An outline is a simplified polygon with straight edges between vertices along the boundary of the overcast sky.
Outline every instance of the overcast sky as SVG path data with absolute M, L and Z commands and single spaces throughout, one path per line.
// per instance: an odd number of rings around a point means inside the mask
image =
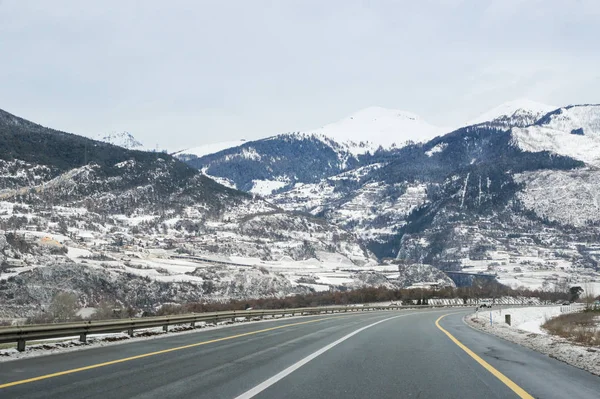
M 440 0 L 436 1 L 328 0 L 151 1 L 0 0 L 0 108 L 49 127 L 89 136 L 127 130 L 151 148 L 157 146 L 171 150 L 219 141 L 259 138 L 279 133 L 316 128 L 372 105 L 413 111 L 432 124 L 454 127 L 503 102 L 523 97 L 555 105 L 600 102 L 600 0 Z

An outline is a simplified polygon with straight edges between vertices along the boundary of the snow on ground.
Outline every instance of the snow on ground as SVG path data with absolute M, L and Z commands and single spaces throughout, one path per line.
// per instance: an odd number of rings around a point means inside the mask
M 50 240 L 61 244 L 71 240 L 70 238 L 65 236 L 65 235 L 53 233 L 39 231 L 21 230 L 17 230 L 16 233 L 20 235 L 36 237 L 42 240 Z
M 121 215 L 118 214 L 111 216 L 115 219 L 123 222 L 131 226 L 136 226 L 143 222 L 147 222 L 155 220 L 157 217 L 154 215 L 144 215 L 129 217 L 125 215 Z
M 522 173 L 515 176 L 516 182 L 525 184 L 525 189 L 516 194 L 526 208 L 534 211 L 541 218 L 545 217 L 552 221 L 556 221 L 562 224 L 578 227 L 585 226 L 591 222 L 600 222 L 600 171 L 593 169 L 567 171 L 547 170 Z
M 363 283 L 355 279 L 355 273 L 367 270 L 375 270 L 390 273 L 397 273 L 397 266 L 377 266 L 375 261 L 359 266 L 353 263 L 349 257 L 338 253 L 331 253 L 324 251 L 315 251 L 316 258 L 301 260 L 295 260 L 287 256 L 282 256 L 273 260 L 263 260 L 257 257 L 243 256 L 227 256 L 215 254 L 202 254 L 195 256 L 181 255 L 171 251 L 149 249 L 141 251 L 127 250 L 117 253 L 106 253 L 108 259 L 103 258 L 91 251 L 71 244 L 68 248 L 68 257 L 77 262 L 81 262 L 83 257 L 87 266 L 121 271 L 163 282 L 180 282 L 203 283 L 203 278 L 193 275 L 194 270 L 212 267 L 216 265 L 223 266 L 228 273 L 234 273 L 241 268 L 253 267 L 263 269 L 271 273 L 279 274 L 287 279 L 294 285 L 300 285 L 314 288 L 318 291 L 329 290 L 331 286 L 339 286 L 343 285 L 352 286 Z M 14 274 L 3 273 L 3 279 Z M 26 269 L 22 267 L 18 270 L 22 272 Z
M 479 315 L 473 314 L 465 316 L 464 320 L 469 326 L 484 331 L 529 348 L 548 355 L 562 361 L 600 376 L 600 347 L 590 348 L 574 344 L 565 339 L 550 335 L 527 331 L 525 330 L 507 326 L 502 320 L 490 326 L 489 319 L 489 312 L 482 311 Z M 533 308 L 541 310 L 530 313 L 524 308 L 523 316 L 529 314 L 532 320 L 527 321 L 523 321 L 520 325 L 526 328 L 534 329 L 534 319 L 539 319 L 540 315 L 546 312 L 545 308 Z M 508 308 L 503 310 L 504 314 L 508 313 L 513 314 L 519 314 L 515 309 Z
M 93 307 L 84 307 L 86 308 L 81 308 L 78 312 L 77 310 L 76 316 L 78 316 L 84 319 L 90 318 L 93 314 L 95 314 L 97 309 Z
M 541 124 L 547 127 L 569 133 L 576 129 L 582 129 L 582 134 L 596 137 L 600 136 L 600 105 L 596 104 L 590 104 L 588 105 L 580 105 L 564 107 L 545 118 Z
M 535 152 L 548 151 L 580 160 L 589 165 L 600 166 L 600 105 L 583 105 L 579 106 L 561 108 L 541 119 L 536 125 L 520 129 L 512 129 L 512 137 L 515 144 L 524 151 Z
M 388 164 L 382 162 L 380 163 L 375 163 L 364 166 L 358 168 L 343 172 L 337 175 L 328 178 L 328 180 L 333 181 L 340 181 L 338 180 L 347 181 L 353 181 L 360 182 L 361 178 L 374 171 L 381 168 Z
M 202 173 L 206 176 L 210 178 L 220 184 L 225 186 L 229 188 L 237 189 L 237 188 L 234 182 L 229 179 L 216 176 L 213 176 L 206 173 L 206 170 L 202 170 Z
M 282 193 L 272 196 L 271 199 L 273 202 L 287 211 L 301 211 L 308 212 L 318 207 L 322 207 L 328 202 L 339 198 L 340 194 L 335 193 L 335 186 L 328 181 L 324 180 L 316 184 L 308 183 L 295 183 L 294 187 Z
M 263 196 L 268 196 L 274 191 L 279 189 L 289 184 L 283 181 L 267 180 L 252 180 L 253 185 L 250 191 L 251 193 L 256 194 Z
M 484 323 L 490 323 L 490 314 L 494 323 L 504 323 L 505 315 L 509 314 L 511 317 L 511 328 L 518 329 L 538 334 L 547 334 L 541 327 L 545 322 L 551 318 L 559 315 L 563 313 L 569 313 L 580 309 L 581 307 L 576 304 L 565 306 L 555 306 L 533 307 L 505 309 L 483 309 L 477 312 L 473 317 Z
M 93 254 L 90 250 L 70 246 L 68 248 L 67 256 L 71 259 L 75 261 L 82 261 L 79 258 L 89 257 L 93 255 Z
M 547 151 L 576 159 L 597 167 L 600 166 L 600 139 L 598 136 L 586 135 L 578 135 L 563 131 L 537 126 L 528 127 L 512 130 L 512 140 L 521 150 L 529 152 L 536 152 Z
M 439 153 L 443 152 L 446 148 L 448 144 L 444 142 L 443 142 L 439 144 L 438 144 L 425 153 L 428 157 L 430 157 L 437 153 Z
M 517 244 L 519 249 L 487 251 L 484 259 L 470 259 L 466 253 L 460 260 L 463 267 L 462 271 L 468 273 L 475 273 L 494 274 L 500 283 L 515 289 L 522 287 L 530 289 L 548 289 L 561 280 L 566 280 L 569 286 L 589 287 L 593 292 L 600 292 L 600 275 L 592 269 L 574 265 L 572 258 L 578 254 L 575 243 L 571 244 L 573 248 L 553 249 L 531 243 L 527 245 Z

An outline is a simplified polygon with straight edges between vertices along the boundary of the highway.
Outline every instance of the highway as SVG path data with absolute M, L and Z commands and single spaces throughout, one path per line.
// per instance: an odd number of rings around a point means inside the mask
M 455 309 L 434 309 L 369 312 L 298 317 L 268 322 L 239 324 L 227 328 L 199 330 L 189 334 L 170 334 L 162 338 L 140 341 L 0 363 L 0 398 L 102 398 L 239 398 L 345 398 L 600 398 L 600 377 L 501 339 L 472 329 L 463 323 L 462 317 L 470 311 Z

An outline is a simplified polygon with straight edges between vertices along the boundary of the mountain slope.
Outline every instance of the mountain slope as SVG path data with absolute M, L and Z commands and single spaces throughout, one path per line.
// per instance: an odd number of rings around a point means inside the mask
M 426 227 L 441 208 L 448 206 L 459 209 L 466 213 L 481 212 L 486 213 L 505 206 L 520 188 L 513 178 L 513 174 L 529 171 L 554 169 L 567 170 L 584 166 L 582 162 L 544 152 L 531 153 L 525 152 L 514 146 L 509 132 L 481 126 L 463 128 L 424 144 L 408 146 L 400 149 L 385 162 L 374 164 L 341 174 L 314 185 L 297 185 L 294 189 L 282 192 L 272 197 L 273 201 L 287 209 L 302 210 L 324 216 L 340 225 L 353 230 L 372 243 L 371 248 L 379 257 L 396 256 L 400 238 L 406 232 L 414 232 Z M 321 200 L 311 202 L 311 194 Z
M 557 107 L 525 99 L 520 99 L 504 103 L 484 113 L 478 117 L 468 122 L 466 126 L 485 123 L 489 123 L 497 127 L 523 127 L 534 123 L 549 112 L 554 111 Z
M 376 149 L 378 146 L 389 147 L 393 145 L 401 146 L 408 141 L 417 142 L 424 142 L 436 136 L 447 132 L 452 129 L 434 126 L 428 123 L 415 114 L 405 111 L 375 107 L 370 107 L 359 111 L 337 122 L 328 124 L 310 132 L 322 135 L 341 143 L 349 141 L 357 143 L 364 142 L 371 142 Z
M 345 169 L 357 165 L 359 161 L 346 145 L 338 143 L 322 136 L 296 133 L 284 134 L 261 140 L 246 142 L 242 145 L 198 158 L 187 158 L 186 163 L 201 170 L 209 176 L 224 179 L 232 186 L 245 191 L 269 194 L 271 190 L 264 192 L 256 191 L 265 186 L 272 189 L 280 188 L 298 182 L 315 182 L 325 177 L 336 174 Z
M 0 189 L 9 188 L 14 190 L 13 195 L 24 195 L 24 189 L 28 200 L 39 202 L 47 201 L 91 199 L 90 195 L 98 196 L 103 193 L 122 194 L 131 190 L 143 191 L 150 190 L 155 194 L 151 197 L 140 194 L 140 200 L 150 207 L 156 207 L 168 200 L 168 195 L 188 193 L 190 197 L 181 199 L 187 203 L 200 200 L 206 204 L 216 204 L 220 202 L 219 196 L 224 195 L 231 199 L 244 198 L 245 194 L 222 187 L 169 155 L 129 150 L 118 146 L 55 130 L 42 127 L 0 110 L 0 159 L 4 161 L 5 169 L 16 164 L 26 166 L 18 171 L 25 174 L 35 169 L 43 172 L 35 181 L 37 190 L 31 190 L 31 186 L 20 187 L 11 182 L 12 176 L 5 174 L 0 177 Z M 124 196 L 117 195 L 110 203 L 119 203 L 125 200 Z M 5 191 L 2 198 L 8 198 L 12 193 Z
M 159 306 L 167 300 L 221 300 L 262 296 L 266 285 L 276 284 L 270 294 L 280 296 L 339 286 L 364 285 L 363 279 L 353 276 L 365 265 L 374 264 L 374 259 L 358 241 L 354 235 L 309 214 L 290 214 L 261 199 L 221 185 L 168 154 L 136 151 L 43 127 L 0 110 L 0 300 L 7 315 L 26 314 L 47 306 L 55 292 L 75 292 L 82 305 L 96 306 L 102 300 L 152 308 Z M 318 281 L 319 273 L 328 273 L 341 266 L 345 267 L 344 279 L 305 284 L 296 280 Z M 127 289 L 128 280 L 137 286 L 148 281 L 148 297 L 135 296 L 135 304 Z M 60 280 L 37 284 L 46 276 L 59 276 Z
M 512 137 L 516 145 L 523 150 L 531 152 L 548 151 L 560 155 L 568 156 L 594 166 L 600 166 L 600 105 L 577 105 L 560 108 L 549 113 L 532 125 L 522 128 L 516 128 L 512 130 Z
M 557 109 L 553 107 L 528 101 L 516 101 L 504 105 L 476 120 L 471 125 L 421 143 L 375 151 L 367 142 L 363 151 L 340 151 L 303 145 L 296 134 L 280 139 L 292 143 L 285 151 L 277 151 L 280 137 L 265 145 L 273 149 L 253 152 L 254 144 L 217 154 L 201 166 L 207 174 L 230 180 L 240 189 L 253 190 L 257 182 L 255 177 L 280 184 L 265 198 L 286 210 L 311 213 L 358 235 L 379 258 L 392 257 L 405 264 L 422 263 L 446 270 L 497 274 L 504 283 L 516 287 L 520 285 L 537 288 L 566 279 L 573 284 L 596 272 L 600 263 L 600 251 L 595 243 L 600 223 L 600 191 L 597 187 L 600 148 L 596 140 L 599 129 L 597 106 L 571 106 Z M 352 126 L 355 121 L 350 119 L 331 126 Z M 304 139 L 319 141 L 321 135 L 305 135 Z M 247 164 L 232 160 L 245 157 L 254 159 Z M 322 160 L 320 165 L 304 161 L 312 157 Z M 316 173 L 302 175 L 310 165 Z M 301 155 L 296 159 L 290 151 Z
M 430 125 L 412 113 L 378 107 L 371 107 L 360 111 L 342 120 L 305 133 L 287 133 L 260 140 L 245 142 L 220 143 L 179 152 L 175 156 L 226 185 L 257 194 L 267 195 L 298 183 L 312 184 L 349 169 L 373 162 L 374 155 L 396 151 L 396 145 L 401 146 L 409 142 L 423 142 L 445 132 L 446 129 Z M 209 155 L 209 151 L 218 151 Z M 228 144 L 234 145 L 227 149 Z

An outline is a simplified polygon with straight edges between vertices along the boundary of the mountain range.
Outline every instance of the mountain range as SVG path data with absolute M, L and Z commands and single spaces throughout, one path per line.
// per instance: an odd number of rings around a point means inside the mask
M 287 295 L 317 290 L 344 289 L 366 285 L 400 287 L 415 283 L 456 284 L 438 271 L 493 274 L 497 280 L 512 287 L 547 288 L 570 283 L 600 288 L 600 211 L 600 156 L 600 105 L 573 105 L 557 108 L 521 100 L 499 107 L 459 129 L 436 128 L 410 113 L 371 107 L 333 124 L 307 132 L 291 132 L 259 140 L 217 144 L 187 150 L 172 155 L 124 148 L 141 148 L 129 133 L 95 140 L 43 127 L 0 110 L 0 279 L 0 300 L 5 317 L 28 315 L 47 307 L 54 294 L 67 290 L 76 294 L 82 306 L 97 306 L 102 300 L 147 309 L 174 302 Z
M 595 273 L 598 269 L 598 250 L 593 238 L 598 236 L 600 189 L 598 185 L 600 105 L 582 105 L 555 107 L 526 100 L 518 100 L 498 107 L 473 120 L 468 125 L 443 134 L 436 129 L 422 130 L 423 121 L 403 117 L 408 113 L 371 108 L 356 114 L 367 118 L 350 117 L 312 132 L 287 133 L 261 140 L 247 141 L 240 145 L 202 156 L 177 155 L 193 167 L 231 187 L 263 195 L 265 199 L 289 211 L 308 212 L 356 234 L 379 259 L 392 258 L 403 261 L 430 264 L 443 269 L 461 270 L 465 267 L 487 272 L 489 263 L 496 265 L 490 270 L 512 277 L 515 270 L 554 270 L 553 279 L 573 279 L 573 273 L 566 273 L 575 265 L 584 265 Z M 376 137 L 376 132 L 385 132 L 386 137 L 411 138 L 403 144 L 377 146 L 357 139 Z M 512 280 L 509 285 L 542 285 L 543 277 L 526 281 Z M 389 115 L 384 124 L 375 116 Z M 597 284 L 596 277 L 588 277 L 590 285 Z M 484 264 L 477 264 L 479 257 L 489 260 Z M 414 123 L 413 128 L 404 124 L 408 120 Z M 525 259 L 525 254 L 535 254 L 532 259 Z M 511 260 L 525 265 L 511 266 Z M 398 122 L 395 129 L 389 120 Z M 516 237 L 507 237 L 509 230 Z M 533 262 L 538 269 L 528 267 Z
M 353 234 L 312 215 L 286 212 L 263 199 L 223 186 L 168 154 L 133 150 L 44 127 L 0 110 L 0 300 L 1 306 L 0 316 L 27 315 L 46 308 L 56 293 L 64 291 L 76 293 L 82 306 L 94 306 L 103 301 L 150 309 L 166 302 L 216 300 L 302 293 L 312 289 L 311 282 L 301 285 L 295 282 L 306 273 L 294 274 L 293 278 L 282 277 L 281 268 L 318 268 L 322 264 L 359 270 L 367 264 L 376 264 L 376 259 Z M 352 272 L 342 281 L 346 284 L 364 284 L 360 272 Z M 328 289 L 328 285 L 315 282 L 314 286 Z

